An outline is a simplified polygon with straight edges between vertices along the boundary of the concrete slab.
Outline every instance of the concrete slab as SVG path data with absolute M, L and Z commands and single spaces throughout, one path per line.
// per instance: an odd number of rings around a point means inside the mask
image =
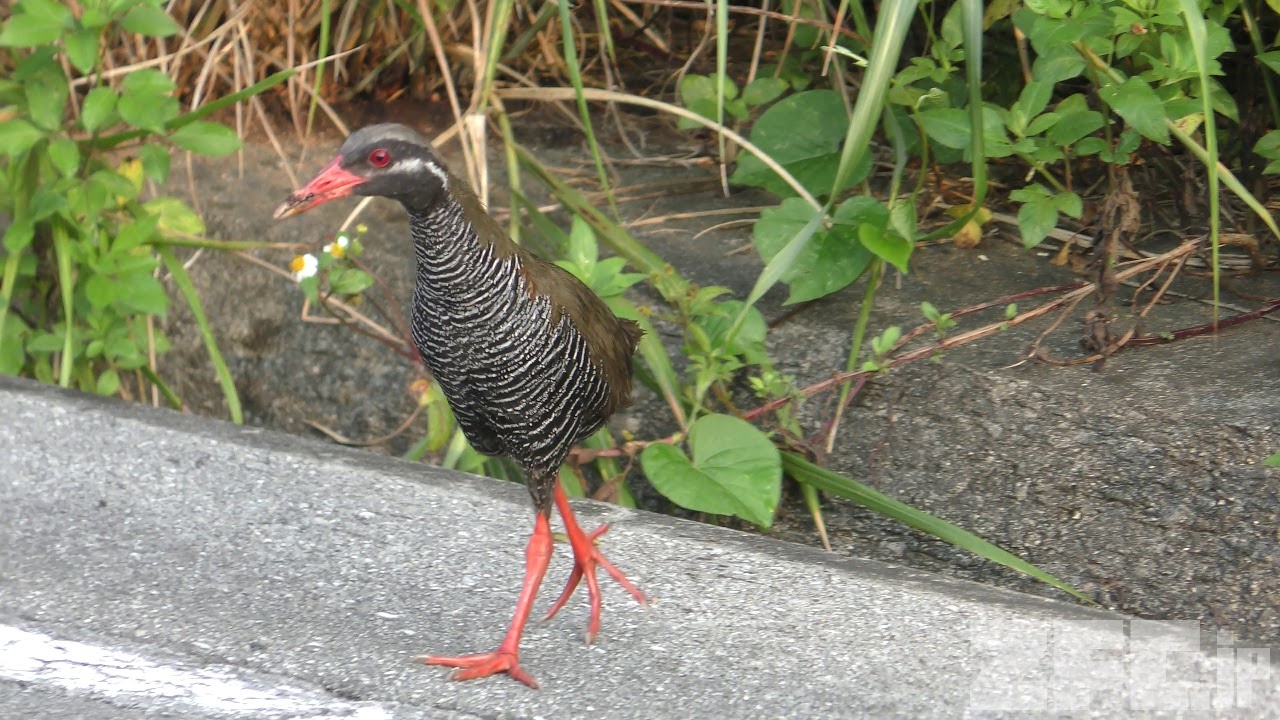
M 488 651 L 500 638 L 515 600 L 531 513 L 524 488 L 270 432 L 65 392 L 5 377 L 0 383 L 0 628 L 0 717 L 407 717 L 705 718 L 1131 716 L 1280 717 L 1280 674 L 1267 651 L 1236 648 L 1224 638 L 1207 650 L 1196 625 L 1148 622 L 790 545 L 731 531 L 593 503 L 580 505 L 584 523 L 612 522 L 605 544 L 611 558 L 657 601 L 647 610 L 607 583 L 603 631 L 597 646 L 581 645 L 587 612 L 582 601 L 526 635 L 522 661 L 544 687 L 537 693 L 503 677 L 459 684 L 411 659 L 418 653 Z M 194 699 L 189 687 L 210 675 L 245 692 L 296 698 L 297 706 L 229 708 Z M 187 678 L 171 685 L 119 682 L 140 666 L 146 676 Z M 556 587 L 569 570 L 568 552 L 559 552 L 548 577 Z

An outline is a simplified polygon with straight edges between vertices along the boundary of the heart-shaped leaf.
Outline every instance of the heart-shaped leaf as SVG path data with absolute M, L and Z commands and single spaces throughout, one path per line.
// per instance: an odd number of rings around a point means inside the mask
M 721 414 L 711 414 L 698 419 L 690 426 L 688 439 L 692 460 L 678 447 L 666 444 L 653 444 L 646 448 L 640 459 L 647 477 L 656 489 L 677 504 L 690 510 L 736 516 L 765 528 L 770 527 L 779 500 L 781 485 L 781 458 L 776 448 L 764 433 L 744 420 Z

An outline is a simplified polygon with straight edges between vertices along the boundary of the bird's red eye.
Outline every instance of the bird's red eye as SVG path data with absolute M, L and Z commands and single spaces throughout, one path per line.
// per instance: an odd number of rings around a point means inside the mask
M 379 148 L 371 152 L 368 159 L 370 164 L 379 168 L 384 167 L 390 162 L 390 155 L 385 149 Z

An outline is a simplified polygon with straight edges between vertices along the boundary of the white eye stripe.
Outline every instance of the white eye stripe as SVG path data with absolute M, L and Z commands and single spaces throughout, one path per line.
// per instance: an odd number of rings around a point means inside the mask
M 393 164 L 394 172 L 406 172 L 410 173 L 420 171 L 424 169 L 430 172 L 438 178 L 442 184 L 448 185 L 447 172 L 437 164 L 418 157 L 408 157 L 397 161 Z

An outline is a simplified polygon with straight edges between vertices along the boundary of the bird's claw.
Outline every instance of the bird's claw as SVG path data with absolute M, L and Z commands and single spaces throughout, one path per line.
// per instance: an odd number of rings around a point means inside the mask
M 487 677 L 503 673 L 533 689 L 539 689 L 539 683 L 520 666 L 517 653 L 503 650 L 493 652 L 460 656 L 421 656 L 417 658 L 426 664 L 456 668 L 449 678 L 456 681 L 462 681 Z
M 578 535 L 579 541 L 574 543 L 574 533 L 569 535 L 574 554 L 574 566 L 563 591 L 549 609 L 542 622 L 548 621 L 562 609 L 581 581 L 586 578 L 590 607 L 590 616 L 586 639 L 586 644 L 592 644 L 599 633 L 602 600 L 596 577 L 597 565 L 604 568 L 611 576 L 641 604 L 647 604 L 647 598 L 634 584 L 595 547 L 595 541 L 607 531 L 609 526 L 605 524 L 586 535 Z

